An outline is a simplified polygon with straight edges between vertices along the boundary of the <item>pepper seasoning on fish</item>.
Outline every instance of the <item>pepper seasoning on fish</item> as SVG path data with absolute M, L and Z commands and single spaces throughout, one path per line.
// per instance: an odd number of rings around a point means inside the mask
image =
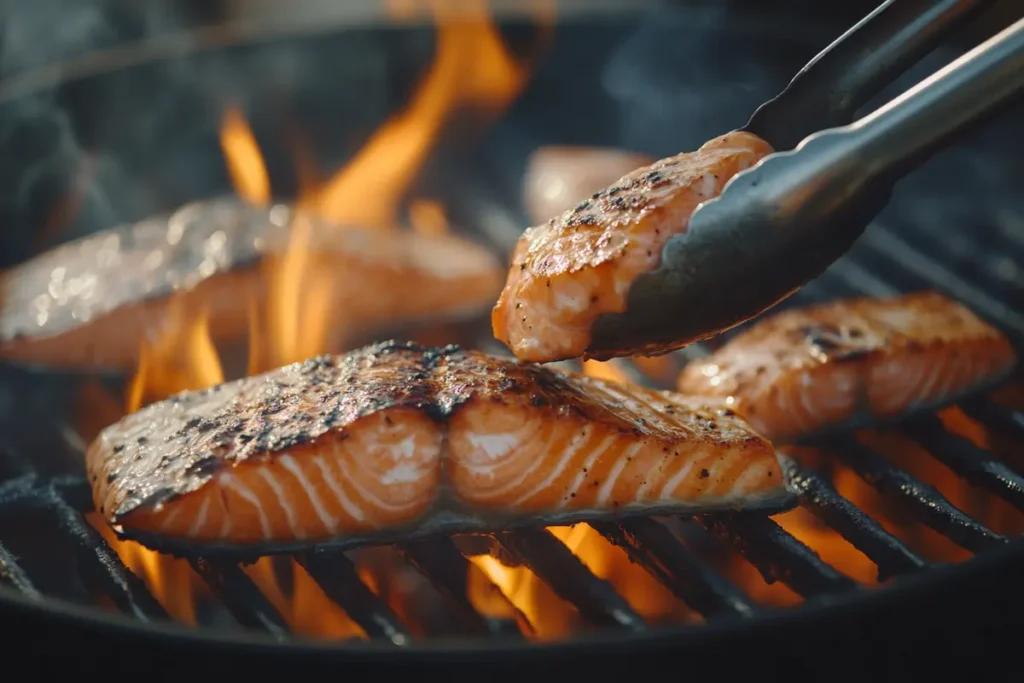
M 524 175 L 523 186 L 523 202 L 531 220 L 540 223 L 571 208 L 594 193 L 607 187 L 623 176 L 638 168 L 651 165 L 658 160 L 647 155 L 613 148 L 557 145 L 540 147 L 530 155 Z
M 869 421 L 890 421 L 916 411 L 934 408 L 1001 380 L 1013 370 L 1017 355 L 1006 337 L 962 305 L 936 292 L 927 291 L 889 298 L 856 298 L 780 312 L 753 324 L 708 357 L 689 364 L 677 380 L 679 390 L 690 394 L 726 398 L 757 432 L 776 442 L 843 428 L 855 427 Z
M 118 533 L 160 549 L 288 551 L 318 543 L 353 544 L 435 533 L 502 529 L 528 523 L 559 523 L 632 514 L 658 514 L 733 509 L 784 509 L 793 503 L 773 447 L 718 400 L 692 398 L 534 366 L 455 347 L 433 348 L 390 342 L 362 348 L 346 356 L 324 356 L 151 404 L 104 430 L 87 450 L 87 466 L 96 506 Z
M 732 132 L 709 141 L 695 152 L 680 154 L 636 170 L 547 223 L 525 231 L 516 246 L 504 288 L 492 313 L 493 336 L 507 345 L 521 362 L 549 362 L 585 356 L 594 322 L 603 314 L 625 312 L 629 288 L 642 274 L 658 267 L 667 240 L 686 231 L 691 215 L 698 205 L 718 195 L 731 178 L 773 152 L 767 142 L 747 132 Z
M 166 217 L 123 226 L 69 242 L 0 274 L 0 359 L 53 368 L 131 372 L 136 368 L 142 342 L 174 323 L 171 311 L 205 311 L 214 340 L 238 340 L 248 332 L 250 310 L 265 306 L 272 286 L 266 270 L 259 267 L 262 259 L 285 256 L 292 244 L 293 214 L 284 206 L 262 209 L 228 198 L 193 203 Z M 502 266 L 486 248 L 454 235 L 427 235 L 407 230 L 391 231 L 344 226 L 302 217 L 309 238 L 303 242 L 302 272 L 323 282 L 333 311 L 328 342 L 343 346 L 349 335 L 368 334 L 386 326 L 484 313 L 501 286 Z

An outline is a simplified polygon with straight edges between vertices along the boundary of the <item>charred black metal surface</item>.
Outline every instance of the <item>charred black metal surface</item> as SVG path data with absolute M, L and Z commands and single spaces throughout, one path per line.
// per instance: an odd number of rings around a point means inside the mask
M 529 632 L 532 628 L 525 616 L 505 598 L 498 587 L 493 584 L 488 588 L 504 599 L 510 612 L 515 618 L 511 620 L 489 618 L 477 612 L 467 593 L 470 568 L 469 561 L 448 537 L 429 537 L 425 539 L 396 544 L 396 547 L 405 559 L 431 582 L 450 602 L 463 624 L 475 635 L 498 635 L 516 638 L 521 636 L 521 627 Z
M 608 540 L 626 551 L 632 561 L 636 562 L 667 587 L 679 598 L 706 617 L 728 614 L 744 617 L 753 615 L 755 608 L 747 597 L 732 583 L 719 575 L 694 556 L 667 527 L 655 520 L 640 518 L 619 523 L 602 522 L 591 525 Z
M 888 532 L 876 521 L 838 493 L 827 479 L 813 470 L 801 466 L 796 460 L 783 456 L 783 468 L 791 484 L 800 491 L 802 505 L 809 510 L 861 551 L 877 565 L 879 580 L 884 580 L 894 575 L 920 570 L 929 564 L 911 550 L 900 540 Z
M 851 579 L 821 560 L 817 553 L 790 534 L 770 518 L 741 513 L 718 516 L 701 516 L 697 518 L 698 522 L 718 537 L 729 542 L 734 548 L 757 568 L 768 582 L 779 580 L 804 597 L 853 590 L 857 586 Z
M 925 448 L 927 452 L 969 482 L 993 492 L 1020 509 L 1024 509 L 1024 478 L 1005 464 L 989 456 L 984 449 L 977 447 L 964 437 L 946 432 L 936 416 L 924 416 L 909 420 L 902 429 Z
M 450 203 L 456 220 L 484 232 L 496 247 L 507 249 L 526 224 L 508 199 L 519 187 L 499 189 L 501 175 L 519 178 L 506 150 L 525 157 L 536 141 L 582 143 L 613 139 L 628 147 L 666 154 L 695 146 L 743 120 L 729 111 L 744 112 L 782 85 L 795 67 L 823 46 L 829 35 L 816 35 L 817 44 L 760 35 L 781 56 L 776 71 L 731 54 L 733 45 L 678 38 L 688 22 L 653 20 L 618 49 L 619 27 L 594 25 L 559 43 L 557 59 L 572 59 L 573 50 L 603 41 L 611 57 L 603 75 L 586 68 L 568 84 L 563 73 L 543 76 L 510 116 L 519 123 L 514 135 L 490 140 L 500 174 L 473 173 Z M 905 212 L 912 201 L 870 229 L 850 255 L 795 297 L 794 304 L 854 293 L 879 295 L 926 286 L 939 287 L 1024 341 L 1024 324 L 1014 306 L 1024 300 L 1024 276 L 997 256 L 1024 257 L 1024 230 L 1012 209 L 987 214 L 992 230 L 969 229 L 981 202 L 971 202 L 966 215 L 943 206 L 923 215 Z M 119 131 L 101 125 L 127 155 L 117 169 L 102 167 L 74 233 L 181 204 L 200 192 L 227 189 L 213 132 L 221 112 L 194 106 L 197 88 L 183 87 L 171 97 L 178 103 Z M 82 452 L 49 442 L 0 443 L 0 518 L 43 510 L 76 560 L 71 570 L 98 602 L 110 601 L 119 612 L 158 624 L 169 621 L 165 610 L 83 517 L 92 503 L 82 476 L 52 477 L 62 464 L 79 462 Z M 657 520 L 638 519 L 593 526 L 697 612 L 709 617 L 707 633 L 718 633 L 716 623 L 739 629 L 774 623 L 746 594 L 709 568 L 698 548 Z M 703 516 L 697 520 L 721 540 L 715 551 L 734 547 L 769 580 L 779 580 L 811 600 L 796 618 L 810 625 L 815 607 L 853 595 L 852 603 L 864 599 L 851 581 L 769 518 L 746 514 Z M 603 625 L 623 639 L 657 636 L 628 603 L 547 531 L 532 528 L 498 535 L 505 557 L 530 569 L 593 625 Z M 959 511 L 932 489 L 877 454 L 838 438 L 835 452 L 890 500 L 902 501 L 934 530 L 983 556 L 967 564 L 974 566 L 1007 549 L 1006 539 Z M 788 466 L 803 506 L 877 563 L 880 578 L 896 575 L 925 581 L 943 575 L 834 490 L 826 475 L 790 462 Z M 398 616 L 359 579 L 345 553 L 324 550 L 297 558 L 320 586 L 391 657 L 419 648 L 410 615 Z M 261 646 L 260 636 L 297 643 L 288 622 L 236 563 L 194 556 L 191 565 L 216 597 L 212 608 L 228 615 L 227 629 L 241 627 Z M 403 556 L 453 603 L 476 642 L 509 643 L 510 624 L 475 613 L 466 593 L 467 558 L 446 538 L 401 543 Z M 935 456 L 973 483 L 1020 505 L 1020 478 L 986 453 L 921 420 L 900 426 Z M 59 611 L 30 555 L 9 544 L 0 525 L 0 604 L 14 591 Z M 71 392 L 59 382 L 13 372 L 11 395 L 20 399 L 0 412 L 5 436 L 29 413 L 53 412 L 55 399 Z M 359 112 L 314 98 L 321 122 L 309 128 L 317 141 L 375 127 L 385 96 L 361 92 Z M 961 191 L 965 164 L 992 185 L 990 196 L 1007 199 L 1019 174 L 1005 169 L 980 169 L 955 154 L 946 156 L 943 180 L 932 174 L 912 193 L 946 196 Z M 76 95 L 91 102 L 75 121 L 26 108 L 19 117 L 43 132 L 66 133 L 101 118 L 104 97 L 122 102 L 124 94 L 153 74 L 126 75 L 100 95 Z M 988 427 L 1024 438 L 1024 417 L 981 397 L 960 403 L 965 411 Z M 276 75 L 277 85 L 249 104 L 272 115 L 254 124 L 257 135 L 296 114 L 265 105 L 280 100 L 287 77 Z M 13 183 L 5 191 L 21 193 L 4 214 L 22 225 L 39 221 L 39 210 L 19 200 L 38 189 Z M 204 132 L 186 134 L 174 111 L 199 111 Z M 564 115 L 551 119 L 537 103 L 547 98 L 574 103 Z M 13 230 L 4 235 L 5 257 L 16 258 L 28 249 Z M 368 61 L 333 59 L 332 64 L 355 63 L 377 81 L 380 54 Z M 638 82 L 636 56 L 654 50 L 658 59 Z M 593 95 L 602 77 L 621 114 Z M 202 620 L 200 635 L 220 636 L 224 621 Z M 710 81 L 703 71 L 704 57 L 727 67 Z M 153 132 L 177 131 L 164 146 L 139 144 L 164 135 Z M 653 94 L 666 99 L 665 107 L 636 106 Z M 988 138 L 1003 146 L 1020 143 L 1004 132 Z M 140 171 L 146 162 L 164 167 L 155 179 Z M 680 132 L 681 112 L 700 111 L 686 127 Z M 337 119 L 366 121 L 342 132 Z M 623 364 L 638 381 L 648 381 L 634 364 Z M 114 186 L 114 206 L 106 206 L 104 192 Z M 695 345 L 679 355 L 698 356 L 704 347 Z M 358 53 L 361 38 L 353 36 L 345 43 Z M 215 172 L 182 173 L 196 164 Z M 928 590 L 940 590 L 946 578 L 936 578 Z M 274 143 L 260 139 L 272 161 Z M 882 587 L 897 599 L 908 592 Z M 689 37 L 711 25 L 705 20 Z M 700 97 L 696 107 L 685 93 Z M 56 422 L 44 433 L 58 434 Z
M 644 621 L 623 598 L 616 593 L 609 583 L 593 575 L 587 567 L 563 544 L 547 530 L 538 529 L 494 534 L 494 538 L 517 563 L 530 567 L 534 573 L 552 587 L 557 594 L 578 609 L 585 618 L 596 624 L 638 632 L 646 629 Z
M 281 639 L 288 635 L 291 630 L 284 618 L 237 564 L 202 558 L 196 558 L 190 561 L 193 568 L 242 626 L 263 631 Z
M 297 557 L 298 562 L 303 566 L 335 603 L 344 605 L 347 613 L 364 631 L 370 638 L 382 638 L 398 646 L 406 646 L 412 635 L 390 608 L 365 585 L 359 577 L 355 565 L 343 552 L 331 550 L 315 550 Z
M 1006 538 L 973 519 L 952 504 L 932 486 L 919 481 L 904 470 L 890 463 L 886 459 L 851 439 L 832 439 L 822 444 L 828 451 L 838 456 L 864 479 L 883 493 L 897 498 L 919 519 L 966 549 L 976 552 L 1007 542 Z
M 0 584 L 6 584 L 25 595 L 40 600 L 43 596 L 33 584 L 23 569 L 18 565 L 17 559 L 0 543 Z

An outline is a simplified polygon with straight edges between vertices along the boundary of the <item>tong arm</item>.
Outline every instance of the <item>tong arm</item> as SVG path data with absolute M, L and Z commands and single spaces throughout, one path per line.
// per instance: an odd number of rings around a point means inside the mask
M 956 29 L 975 18 L 993 4 L 993 0 L 887 0 L 829 45 L 804 66 L 779 95 L 759 107 L 743 129 L 769 142 L 778 151 L 791 149 L 806 136 L 818 131 L 847 124 L 854 120 L 856 112 L 880 91 L 936 47 Z
M 887 203 L 895 182 L 969 127 L 988 117 L 1024 89 L 1024 18 L 874 112 L 848 126 L 822 131 L 807 138 L 793 151 L 776 153 L 732 179 L 718 198 L 702 203 L 693 214 L 687 231 L 670 239 L 664 248 L 661 267 L 642 275 L 631 287 L 625 313 L 604 315 L 596 322 L 586 357 L 604 360 L 624 353 L 660 353 L 712 336 L 752 318 L 782 300 L 821 273 L 852 246 L 867 225 Z

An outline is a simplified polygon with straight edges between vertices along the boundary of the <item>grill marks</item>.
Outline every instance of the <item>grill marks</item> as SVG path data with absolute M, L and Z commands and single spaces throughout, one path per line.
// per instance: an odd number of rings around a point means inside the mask
M 491 315 L 494 336 L 508 345 L 519 360 L 534 362 L 554 361 L 582 356 L 589 344 L 591 326 L 601 314 L 624 312 L 629 288 L 640 275 L 659 266 L 663 247 L 672 236 L 684 232 L 697 205 L 718 195 L 726 183 L 736 174 L 773 152 L 767 143 L 748 133 L 737 131 L 711 140 L 697 151 L 674 156 L 636 170 L 543 225 L 528 229 L 518 241 L 503 291 Z
M 757 431 L 773 440 L 791 439 L 817 432 L 853 426 L 866 419 L 892 420 L 910 412 L 933 408 L 995 382 L 1007 375 L 1016 363 L 1016 355 L 1007 338 L 963 306 L 933 291 L 881 299 L 859 298 L 786 311 L 766 318 L 738 335 L 711 356 L 688 366 L 679 379 L 679 390 L 692 394 L 735 398 L 737 408 Z
M 192 544 L 259 546 L 264 550 L 311 542 L 377 538 L 387 534 L 486 529 L 550 519 L 581 520 L 625 512 L 687 511 L 742 507 L 779 507 L 792 502 L 772 446 L 716 400 L 700 400 L 529 366 L 452 347 L 434 349 L 390 342 L 367 347 L 345 357 L 326 356 L 200 392 L 190 392 L 147 407 L 105 430 L 87 452 L 87 463 L 96 502 L 108 520 L 127 536 L 156 538 Z

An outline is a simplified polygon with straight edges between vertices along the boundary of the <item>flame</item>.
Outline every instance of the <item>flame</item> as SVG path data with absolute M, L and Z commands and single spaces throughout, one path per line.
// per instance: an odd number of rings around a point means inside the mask
M 423 234 L 434 235 L 440 235 L 448 231 L 448 220 L 443 205 L 438 202 L 424 199 L 420 199 L 412 201 L 409 208 L 409 218 L 412 229 Z
M 423 234 L 442 234 L 451 228 L 443 204 L 413 195 L 412 186 L 453 114 L 466 104 L 491 114 L 502 110 L 520 93 L 530 70 L 512 58 L 487 16 L 484 1 L 391 0 L 389 8 L 396 19 L 429 11 L 437 26 L 437 55 L 406 108 L 385 122 L 346 166 L 327 179 L 321 179 L 306 145 L 296 145 L 295 153 L 302 191 L 293 211 L 287 248 L 263 261 L 265 292 L 249 299 L 249 375 L 340 347 L 339 307 L 334 299 L 336 278 L 346 277 L 313 249 L 314 232 L 333 225 L 392 230 L 404 224 Z M 199 389 L 225 380 L 225 369 L 210 336 L 208 314 L 172 300 L 166 324 L 142 345 L 138 367 L 122 403 L 93 384 L 82 394 L 88 423 L 79 427 L 84 436 L 147 404 L 186 389 Z M 496 618 L 519 619 L 526 636 L 544 640 L 566 637 L 581 626 L 581 615 L 527 567 L 508 566 L 498 554 L 472 556 L 466 584 L 467 596 L 480 612 Z M 547 529 L 590 570 L 609 583 L 640 614 L 653 622 L 696 622 L 701 618 L 588 524 Z M 366 635 L 299 564 L 288 558 L 264 558 L 243 569 L 296 633 L 317 638 L 362 638 Z M 1024 532 L 1024 520 L 1010 505 L 971 487 L 904 438 L 888 432 L 863 432 L 857 436 L 917 478 L 932 484 L 955 505 L 1004 534 Z M 914 520 L 828 454 L 802 449 L 790 454 L 828 474 L 839 493 L 880 521 L 884 527 L 929 560 L 959 561 L 971 554 Z M 135 543 L 118 540 L 103 521 L 93 514 L 89 519 L 128 566 L 142 578 L 174 618 L 195 625 L 210 593 L 186 561 L 159 555 Z M 268 206 L 272 196 L 269 174 L 257 141 L 241 109 L 232 106 L 224 112 L 219 142 L 237 195 L 256 206 Z M 393 551 L 384 548 L 351 554 L 364 583 L 417 632 L 424 590 Z M 879 584 L 874 563 L 803 508 L 772 517 L 779 525 L 820 554 L 823 559 L 865 586 Z M 711 551 L 694 551 L 759 603 L 781 606 L 799 603 L 802 598 L 780 583 L 768 584 L 755 568 L 730 549 Z M 946 427 L 980 446 L 997 448 L 997 439 L 955 407 L 939 413 Z M 640 370 L 657 383 L 670 383 L 679 369 L 671 356 L 635 360 Z M 583 373 L 626 383 L 632 377 L 615 362 L 586 361 Z
M 319 177 L 306 145 L 296 145 L 295 154 L 302 191 L 294 207 L 286 249 L 263 259 L 263 292 L 252 292 L 249 302 L 249 375 L 338 348 L 344 331 L 335 297 L 335 278 L 346 276 L 313 249 L 314 231 L 332 225 L 380 229 L 397 229 L 402 204 L 451 115 L 466 104 L 490 116 L 505 109 L 522 89 L 530 70 L 513 59 L 488 16 L 484 0 L 424 3 L 396 3 L 390 8 L 396 18 L 418 9 L 429 11 L 437 25 L 436 57 L 405 110 L 385 122 L 347 165 L 325 181 Z M 125 413 L 184 390 L 201 388 L 224 381 L 226 374 L 211 338 L 206 311 L 186 309 L 180 300 L 173 300 L 164 326 L 141 347 L 138 368 L 128 388 L 124 409 L 106 410 L 103 424 L 109 424 Z M 362 630 L 328 599 L 313 579 L 295 561 L 264 559 L 244 569 L 297 634 L 331 638 L 363 637 Z M 91 520 L 127 565 L 147 582 L 154 594 L 175 618 L 194 625 L 199 602 L 208 592 L 186 561 L 164 557 L 135 543 L 117 539 L 101 519 Z M 221 122 L 220 145 L 232 184 L 240 197 L 257 207 L 271 204 L 270 178 L 259 144 L 240 107 L 228 107 Z M 410 608 L 409 582 L 401 579 L 393 561 L 380 561 L 379 554 L 365 553 L 359 572 L 364 581 L 400 614 Z M 431 200 L 413 199 L 407 211 L 412 230 L 439 235 L 449 229 L 444 206 Z M 302 141 L 301 131 L 292 131 L 292 140 Z M 95 419 L 98 410 L 92 404 L 87 411 Z M 480 571 L 469 573 L 482 583 Z
M 438 25 L 438 46 L 433 64 L 417 90 L 408 109 L 384 124 L 371 138 L 351 162 L 307 200 L 309 207 L 321 216 L 335 222 L 382 228 L 394 228 L 400 201 L 425 161 L 447 118 L 457 106 L 470 103 L 496 112 L 504 109 L 520 91 L 529 74 L 508 53 L 496 28 L 488 19 L 486 2 L 482 0 L 460 0 L 456 2 L 433 1 L 428 3 Z M 404 2 L 391 7 L 400 16 L 410 11 L 415 3 Z
M 163 331 L 146 340 L 141 348 L 137 370 L 129 386 L 126 410 L 133 413 L 151 400 L 158 400 L 185 390 L 201 389 L 225 381 L 220 359 L 209 332 L 209 318 L 205 309 L 191 315 L 185 308 L 180 297 L 170 301 L 167 317 L 167 324 Z
M 165 325 L 150 336 L 141 347 L 138 368 L 129 385 L 123 411 L 112 396 L 96 385 L 86 385 L 79 399 L 88 406 L 88 410 L 79 412 L 89 418 L 87 422 L 79 425 L 79 432 L 91 439 L 103 425 L 113 423 L 123 415 L 137 410 L 145 404 L 185 390 L 200 389 L 223 381 L 224 377 L 219 357 L 210 337 L 206 310 L 188 311 L 180 298 L 170 301 Z M 86 520 L 98 530 L 127 566 L 146 582 L 150 590 L 172 617 L 191 625 L 196 624 L 196 601 L 207 592 L 195 575 L 187 561 L 156 553 L 134 542 L 118 540 L 101 516 L 93 513 Z
M 233 185 L 239 195 L 254 205 L 261 206 L 269 204 L 271 194 L 268 174 L 256 139 L 241 111 L 236 108 L 229 108 L 225 113 L 223 119 L 220 140 L 221 147 Z
M 586 523 L 569 527 L 548 527 L 549 531 L 598 577 L 609 582 L 637 613 L 652 621 L 697 621 L 700 617 L 638 565 L 631 562 L 624 550 L 612 544 Z M 474 556 L 472 560 L 524 615 L 534 628 L 536 637 L 543 639 L 563 637 L 577 625 L 578 616 L 573 608 L 555 595 L 552 590 L 526 567 L 509 567 L 493 556 Z M 583 372 L 590 376 L 625 382 L 627 378 L 614 362 L 601 362 L 589 360 L 583 363 Z M 489 608 L 488 598 L 480 585 L 471 583 L 468 587 L 470 597 L 481 611 Z

